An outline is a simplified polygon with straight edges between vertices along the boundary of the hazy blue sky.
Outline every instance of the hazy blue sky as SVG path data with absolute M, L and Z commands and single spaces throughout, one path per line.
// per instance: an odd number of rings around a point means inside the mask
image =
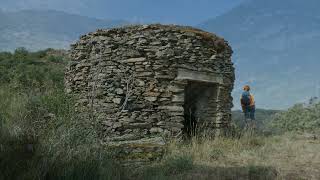
M 138 22 L 153 22 L 170 23 L 194 25 L 198 24 L 206 20 L 214 17 L 239 4 L 242 0 L 0 0 L 0 8 L 4 10 L 36 9 L 51 9 L 60 10 L 92 17 L 114 19 L 121 19 Z

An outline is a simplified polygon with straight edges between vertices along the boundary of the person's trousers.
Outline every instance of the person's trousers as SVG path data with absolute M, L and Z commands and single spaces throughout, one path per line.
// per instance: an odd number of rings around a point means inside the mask
M 248 106 L 244 108 L 244 110 L 245 118 L 248 119 L 255 120 L 255 107 L 253 106 Z

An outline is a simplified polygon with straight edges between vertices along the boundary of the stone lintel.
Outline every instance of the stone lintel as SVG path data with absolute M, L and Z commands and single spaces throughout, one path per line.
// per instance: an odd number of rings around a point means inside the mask
M 127 63 L 133 63 L 142 62 L 146 61 L 146 58 L 144 57 L 140 57 L 138 58 L 132 58 L 124 60 L 123 60 L 120 62 Z
M 204 82 L 213 83 L 224 84 L 223 76 L 219 74 L 214 73 L 202 72 L 193 71 L 185 69 L 178 69 L 178 75 L 176 78 L 176 80 L 188 80 Z

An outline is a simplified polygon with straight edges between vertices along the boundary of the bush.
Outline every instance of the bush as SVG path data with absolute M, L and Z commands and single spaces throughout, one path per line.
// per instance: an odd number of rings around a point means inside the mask
M 289 109 L 288 111 L 279 113 L 272 119 L 271 124 L 270 124 L 272 128 L 276 128 L 280 131 L 311 131 L 315 130 L 320 129 L 320 103 L 315 103 L 317 104 L 313 104 L 306 106 L 302 104 L 298 104 Z
M 0 146 L 0 179 L 124 179 L 125 177 L 122 169 L 112 161 L 108 153 L 103 149 L 99 145 L 96 132 L 91 126 L 91 122 L 79 121 L 73 107 L 74 102 L 71 98 L 65 95 L 63 82 L 64 76 L 64 67 L 67 59 L 60 56 L 47 55 L 47 50 L 39 52 L 31 53 L 22 48 L 18 48 L 14 54 L 8 53 L 0 53 Z

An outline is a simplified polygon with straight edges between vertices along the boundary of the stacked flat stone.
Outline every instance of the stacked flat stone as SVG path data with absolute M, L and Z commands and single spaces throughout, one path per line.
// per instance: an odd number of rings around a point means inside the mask
M 190 80 L 197 80 L 207 82 L 215 82 L 218 86 L 216 97 L 209 100 L 210 105 L 201 110 L 208 117 L 209 121 L 204 122 L 199 131 L 206 132 L 210 136 L 221 133 L 230 126 L 232 102 L 231 92 L 233 88 L 234 78 L 234 68 L 231 60 L 232 50 L 226 41 L 215 35 L 194 28 L 171 25 L 138 25 L 112 29 L 100 30 L 82 36 L 78 42 L 72 45 L 71 52 L 71 62 L 67 69 L 65 81 L 66 91 L 74 96 L 76 101 L 75 107 L 80 116 L 85 120 L 91 120 L 99 130 L 102 142 L 109 147 L 121 147 L 123 152 L 132 159 L 147 159 L 152 158 L 154 154 L 161 154 L 168 139 L 181 136 L 184 132 L 184 119 L 185 88 Z M 212 77 L 216 77 L 217 81 L 212 81 Z M 194 73 L 195 79 L 190 78 Z

